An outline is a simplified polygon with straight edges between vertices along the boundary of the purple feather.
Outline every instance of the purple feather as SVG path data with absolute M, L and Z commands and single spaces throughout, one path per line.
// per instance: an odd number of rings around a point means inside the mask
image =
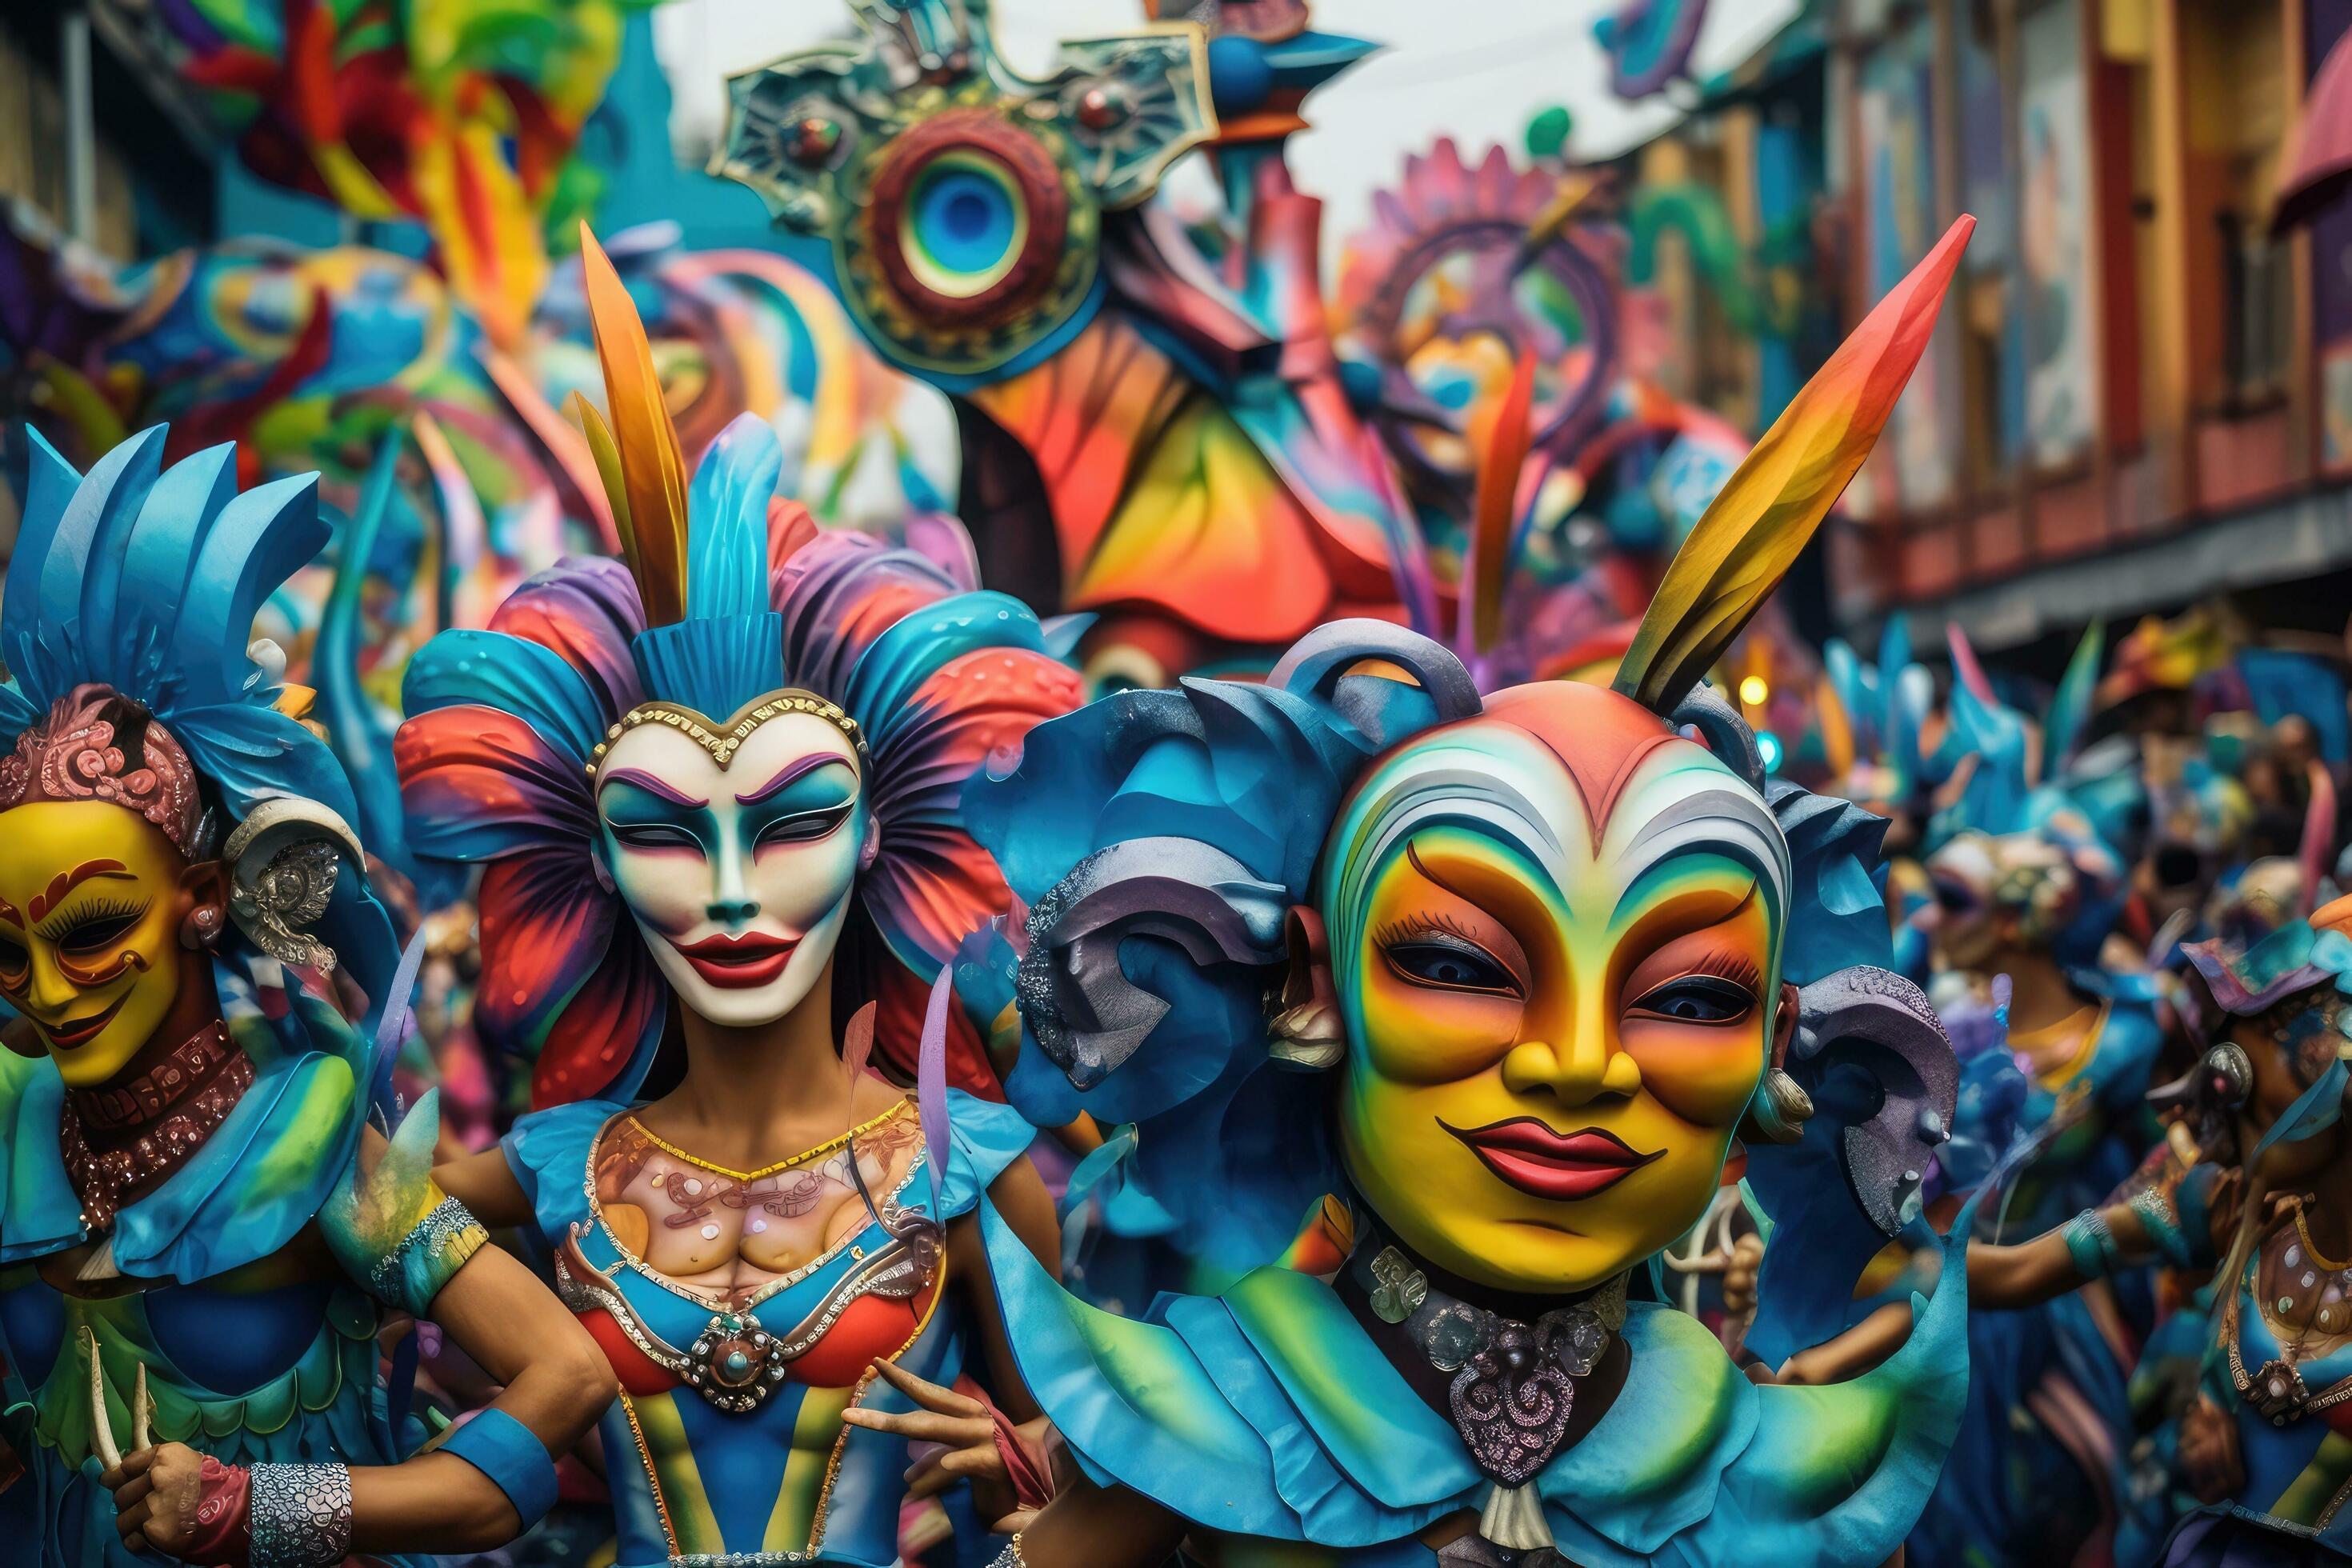
M 375 1036 L 375 1058 L 369 1077 L 378 1108 L 383 1111 L 388 1121 L 397 1121 L 391 1085 L 392 1068 L 405 1040 L 412 1014 L 411 1004 L 426 945 L 426 934 L 421 927 L 408 942 L 386 994 Z
M 928 1003 L 919 1049 L 917 1094 L 919 1121 L 926 1143 L 928 1169 L 935 1214 L 940 1203 L 949 1133 L 945 1056 L 949 1009 L 952 994 L 952 964 L 942 965 Z

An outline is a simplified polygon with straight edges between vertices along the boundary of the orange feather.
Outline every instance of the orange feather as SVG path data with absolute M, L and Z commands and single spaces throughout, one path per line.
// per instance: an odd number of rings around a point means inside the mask
M 1465 610 L 1471 637 L 1457 639 L 1465 654 L 1491 649 L 1502 633 L 1503 605 L 1519 483 L 1531 440 L 1530 421 L 1536 364 L 1532 353 L 1522 351 L 1515 363 L 1512 381 L 1493 419 L 1477 478 L 1474 507 L 1471 551 L 1471 601 Z
M 595 342 L 605 381 L 611 428 L 624 488 L 609 494 L 629 565 L 639 585 L 649 626 L 676 624 L 685 617 L 688 512 L 685 463 L 642 322 L 630 294 L 585 223 L 581 227 L 583 269 Z M 593 446 L 599 432 L 588 430 Z
M 1963 215 L 1910 274 L 1878 303 L 1793 399 L 1719 491 L 1671 562 L 1614 681 L 1615 689 L 1661 713 L 1671 711 L 1709 668 L 1779 583 L 1869 454 L 1931 338 L 1937 316 L 1975 221 Z

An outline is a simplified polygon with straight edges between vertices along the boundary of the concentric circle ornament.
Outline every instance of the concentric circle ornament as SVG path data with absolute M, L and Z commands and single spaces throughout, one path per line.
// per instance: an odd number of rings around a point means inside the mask
M 721 1311 L 714 1315 L 689 1351 L 686 1381 L 715 1407 L 727 1414 L 748 1414 L 757 1409 L 785 1378 L 784 1361 L 774 1355 L 774 1342 L 752 1314 Z
M 1197 26 L 1161 26 L 1066 43 L 1047 73 L 1032 77 L 995 53 L 985 6 L 970 0 L 857 0 L 866 46 L 806 50 L 730 79 L 730 130 L 710 167 L 758 192 L 780 226 L 831 243 L 836 284 L 864 335 L 896 366 L 932 376 L 977 377 L 1009 372 L 1060 334 L 1081 327 L 1102 290 L 1104 217 L 1146 202 L 1171 161 L 1215 136 L 1205 37 Z
M 984 108 L 955 110 L 920 123 L 886 148 L 875 175 L 866 218 L 872 257 L 883 279 L 909 314 L 923 321 L 964 325 L 998 323 L 1035 302 L 1060 267 L 1071 205 L 1059 163 L 1038 138 Z

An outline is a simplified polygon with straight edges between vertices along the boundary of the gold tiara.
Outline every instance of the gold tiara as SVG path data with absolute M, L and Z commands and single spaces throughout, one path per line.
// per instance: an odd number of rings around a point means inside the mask
M 869 761 L 867 746 L 857 721 L 835 703 L 810 693 L 786 692 L 761 700 L 722 731 L 713 730 L 700 712 L 673 704 L 651 701 L 630 710 L 607 730 L 605 739 L 594 747 L 585 770 L 593 779 L 612 745 L 629 731 L 647 723 L 663 724 L 680 731 L 702 747 L 723 771 L 750 735 L 767 721 L 788 713 L 808 713 L 824 719 L 838 727 L 853 742 L 861 773 Z

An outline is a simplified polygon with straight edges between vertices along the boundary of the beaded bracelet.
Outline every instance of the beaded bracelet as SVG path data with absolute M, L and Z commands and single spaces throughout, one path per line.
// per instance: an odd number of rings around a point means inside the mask
M 377 1259 L 370 1276 L 370 1287 L 378 1299 L 404 1309 L 415 1317 L 425 1317 L 441 1289 L 488 1241 L 487 1232 L 457 1199 L 443 1196 L 387 1255 Z
M 353 1522 L 351 1476 L 344 1465 L 263 1464 L 252 1467 L 247 1477 L 251 1544 L 247 1568 L 340 1568 L 349 1554 Z
M 2157 1251 L 2174 1268 L 2186 1268 L 2192 1266 L 2189 1244 L 2166 1196 L 2160 1190 L 2150 1187 L 2136 1193 L 2129 1201 L 2129 1207 L 2140 1220 Z

